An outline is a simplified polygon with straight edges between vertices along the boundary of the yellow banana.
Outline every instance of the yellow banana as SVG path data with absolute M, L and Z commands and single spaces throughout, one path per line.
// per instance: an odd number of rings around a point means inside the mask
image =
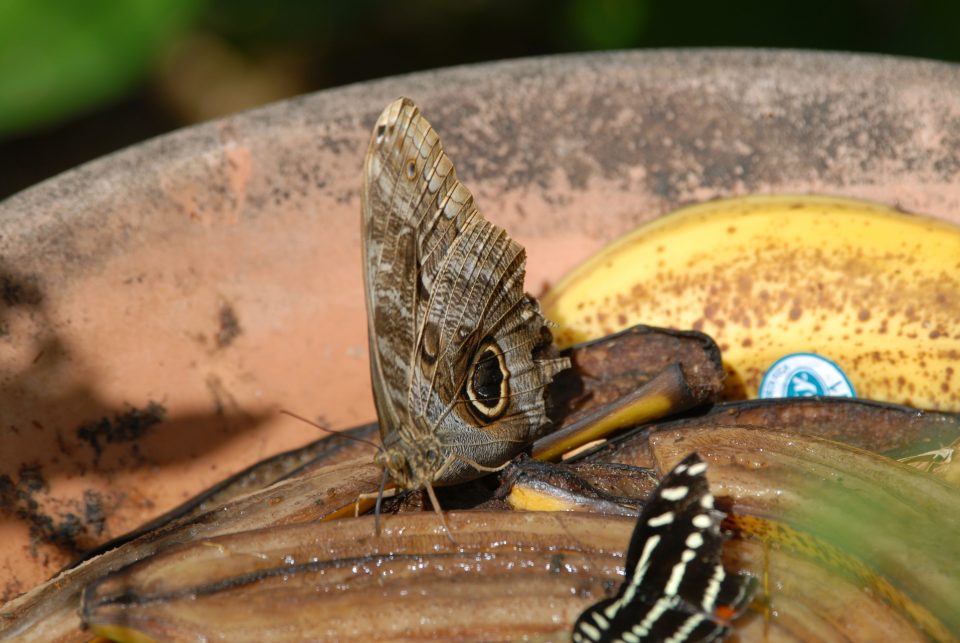
M 555 334 L 561 345 L 592 339 L 637 323 L 707 332 L 720 344 L 728 374 L 727 398 L 757 397 L 762 381 L 765 392 L 785 396 L 783 386 L 794 387 L 789 394 L 845 394 L 854 388 L 857 396 L 934 409 L 960 412 L 960 228 L 941 220 L 906 214 L 881 205 L 839 198 L 815 196 L 750 196 L 695 205 L 657 219 L 610 244 L 560 281 L 541 301 L 547 316 L 560 325 Z M 784 362 L 771 369 L 785 355 L 814 353 L 834 363 L 834 372 L 815 382 Z M 793 377 L 777 391 L 777 378 L 785 373 Z

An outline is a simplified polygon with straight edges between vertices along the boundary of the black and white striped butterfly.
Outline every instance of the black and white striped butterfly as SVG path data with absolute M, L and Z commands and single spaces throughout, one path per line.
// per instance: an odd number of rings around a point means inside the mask
M 731 632 L 730 624 L 748 605 L 756 589 L 756 580 L 749 576 L 728 574 L 721 563 L 721 550 L 724 539 L 720 528 L 723 512 L 716 510 L 705 475 L 707 466 L 696 453 L 688 456 L 664 477 L 641 513 L 632 536 L 626 559 L 626 578 L 617 595 L 591 606 L 579 617 L 573 629 L 572 638 L 575 642 L 591 642 L 623 641 L 630 643 L 657 641 L 683 642 L 720 640 Z

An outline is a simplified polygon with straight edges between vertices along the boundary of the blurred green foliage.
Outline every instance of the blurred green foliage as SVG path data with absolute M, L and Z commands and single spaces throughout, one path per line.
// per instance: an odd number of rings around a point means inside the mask
M 801 2 L 683 0 L 347 0 L 0 0 L 0 197 L 91 158 L 183 124 L 288 95 L 390 75 L 459 64 L 565 52 L 654 47 L 777 47 L 883 53 L 960 61 L 960 0 L 808 0 Z
M 31 129 L 87 109 L 119 96 L 140 80 L 155 58 L 158 48 L 177 31 L 191 24 L 199 14 L 204 0 L 3 0 L 0 4 L 0 134 Z
M 652 0 L 570 0 L 567 5 L 568 25 L 572 35 L 580 45 L 592 49 L 626 48 L 642 41 L 649 19 Z
M 245 52 L 262 52 L 271 48 L 294 52 L 308 62 L 308 87 L 316 88 L 412 70 L 525 55 L 616 48 L 680 46 L 762 46 L 870 51 L 960 60 L 960 2 L 953 0 L 878 2 L 871 0 L 809 0 L 803 3 L 773 3 L 766 0 L 659 2 L 648 0 L 408 0 L 402 3 L 380 0 L 3 0 L 0 4 L 0 136 L 57 121 L 123 95 L 146 76 L 163 46 L 187 27 L 218 35 Z

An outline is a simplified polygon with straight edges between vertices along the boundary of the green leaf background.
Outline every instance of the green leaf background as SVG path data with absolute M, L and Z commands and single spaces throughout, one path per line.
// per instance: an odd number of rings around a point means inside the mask
M 198 0 L 1 0 L 0 5 L 0 134 L 26 131 L 83 111 L 120 96 L 140 79 L 153 62 L 163 44 L 179 31 L 190 26 L 204 4 Z
M 877 2 L 870 0 L 808 0 L 802 3 L 738 0 L 726 3 L 707 0 L 449 0 L 356 0 L 0 0 L 0 198 L 90 159 L 181 126 L 300 93 L 412 71 L 527 56 L 611 49 L 678 47 L 773 47 L 883 53 L 960 61 L 960 3 L 956 0 L 917 0 L 913 2 Z

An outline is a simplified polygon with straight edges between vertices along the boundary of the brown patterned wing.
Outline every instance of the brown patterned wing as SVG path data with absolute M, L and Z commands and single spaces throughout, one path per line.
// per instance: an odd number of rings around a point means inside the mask
M 535 301 L 523 293 L 524 251 L 501 230 L 481 217 L 468 190 L 457 179 L 453 165 L 443 151 L 438 136 L 409 99 L 400 99 L 388 106 L 376 123 L 365 161 L 363 199 L 363 248 L 373 386 L 385 449 L 394 456 L 391 472 L 402 487 L 454 483 L 480 474 L 471 463 L 497 467 L 524 448 L 547 424 L 543 389 L 568 362 L 552 358 L 549 334 Z

